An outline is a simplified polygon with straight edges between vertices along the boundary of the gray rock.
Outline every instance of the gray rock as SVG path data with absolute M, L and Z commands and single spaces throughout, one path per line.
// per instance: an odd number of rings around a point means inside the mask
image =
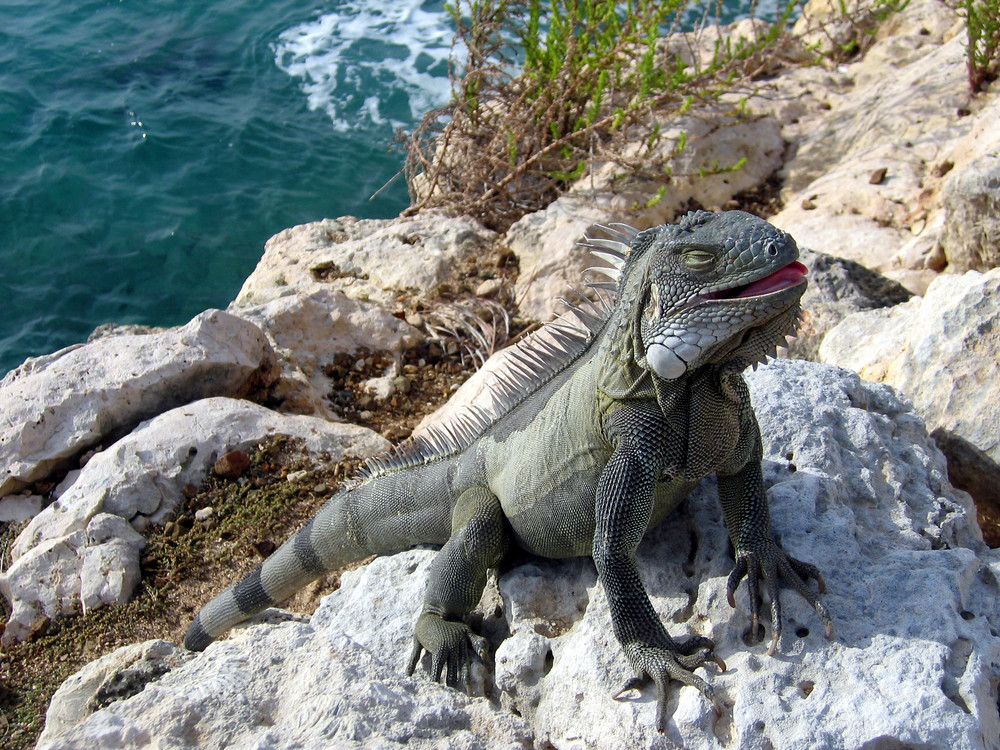
M 285 435 L 300 439 L 305 452 L 338 460 L 344 455 L 366 456 L 386 450 L 390 445 L 379 434 L 365 428 L 306 417 L 284 416 L 247 401 L 214 397 L 174 409 L 144 424 L 89 461 L 74 484 L 30 522 L 11 546 L 11 564 L 0 576 L 0 591 L 13 607 L 0 643 L 7 644 L 23 639 L 30 631 L 31 623 L 43 615 L 53 618 L 78 610 L 127 601 L 139 577 L 139 557 L 145 542 L 139 532 L 151 524 L 160 524 L 176 510 L 186 484 L 200 484 L 218 456 L 230 450 L 245 449 L 275 435 Z
M 282 371 L 281 378 L 272 390 L 272 398 L 280 402 L 279 411 L 301 414 L 313 414 L 330 418 L 336 416 L 329 407 L 328 397 L 332 388 L 332 381 L 325 373 L 325 366 L 330 364 L 337 353 L 353 353 L 363 348 L 375 352 L 386 352 L 398 355 L 402 350 L 416 345 L 422 338 L 420 332 L 379 305 L 351 298 L 342 291 L 333 289 L 318 289 L 310 293 L 287 295 L 259 305 L 245 306 L 232 305 L 230 309 L 232 313 L 257 325 L 266 333 L 280 360 Z
M 195 317 L 189 324 L 159 334 L 114 336 L 27 361 L 0 381 L 0 497 L 47 476 L 49 472 L 103 441 L 120 437 L 140 422 L 174 407 L 208 396 L 245 396 L 250 390 L 268 385 L 277 375 L 276 359 L 263 333 L 251 324 L 222 311 L 210 310 Z
M 17 523 L 30 520 L 40 511 L 44 500 L 40 495 L 21 494 L 7 496 L 0 499 L 0 523 Z
M 782 355 L 787 358 L 798 358 L 816 360 L 820 343 L 827 332 L 848 315 L 858 311 L 892 306 L 907 301 L 913 295 L 900 284 L 853 261 L 802 248 L 800 260 L 809 269 L 807 290 L 801 302 L 804 312 L 801 330 L 796 338 L 792 339 Z
M 963 272 L 969 270 L 983 271 L 1000 266 L 1000 151 L 978 158 L 946 181 L 942 196 L 945 213 L 945 223 L 941 241 L 948 264 L 948 271 Z
M 468 254 L 481 252 L 495 241 L 496 235 L 468 217 L 450 217 L 434 211 L 415 216 L 386 220 L 361 220 L 350 217 L 322 221 L 286 229 L 270 239 L 255 270 L 245 282 L 233 306 L 240 307 L 262 304 L 291 294 L 309 294 L 322 289 L 338 289 L 354 299 L 376 301 L 394 310 L 396 294 L 405 289 L 431 290 L 450 277 L 458 260 Z
M 664 738 L 654 730 L 655 694 L 651 686 L 613 702 L 611 696 L 631 674 L 612 633 L 605 595 L 589 560 L 522 562 L 500 579 L 505 627 L 495 628 L 493 606 L 485 606 L 483 632 L 510 634 L 497 648 L 492 692 L 507 709 L 401 674 L 433 551 L 416 550 L 381 559 L 343 577 L 342 589 L 325 598 L 310 623 L 250 624 L 135 695 L 98 711 L 41 748 L 185 746 L 195 718 L 201 747 L 393 747 L 405 739 L 419 747 L 537 746 L 606 748 L 676 746 L 695 749 L 790 747 L 850 748 L 905 745 L 993 750 L 1000 747 L 996 686 L 1000 678 L 999 555 L 981 544 L 968 496 L 949 487 L 944 462 L 909 403 L 890 387 L 860 380 L 854 373 L 813 363 L 778 361 L 747 376 L 765 437 L 765 475 L 776 533 L 789 553 L 817 564 L 827 577 L 826 601 L 836 620 L 836 636 L 828 642 L 813 611 L 789 590 L 782 593 L 785 627 L 778 656 L 766 657 L 764 644 L 747 645 L 746 591 L 741 586 L 735 612 L 726 605 L 725 582 L 733 562 L 713 483 L 708 482 L 643 542 L 636 559 L 655 608 L 675 636 L 697 633 L 713 637 L 729 671 L 701 670 L 727 706 L 720 719 L 695 689 L 673 685 L 668 699 L 672 715 Z
M 139 674 L 154 675 L 158 677 L 191 658 L 190 653 L 163 640 L 154 640 L 123 647 L 94 661 L 65 681 L 51 698 L 46 714 L 45 728 L 38 740 L 37 746 L 42 747 L 51 739 L 71 728 L 102 706 L 102 698 L 112 692 L 108 689 L 113 685 L 122 685 L 129 677 Z
M 867 379 L 889 383 L 913 399 L 915 407 L 933 429 L 940 427 L 956 434 L 978 447 L 995 461 L 1000 461 L 1000 402 L 997 398 L 997 384 L 1000 380 L 1000 343 L 995 333 L 1000 327 L 1000 268 L 984 273 L 970 271 L 963 275 L 942 274 L 930 285 L 925 296 L 890 308 L 857 313 L 846 318 L 825 336 L 819 352 L 822 361 L 849 368 Z

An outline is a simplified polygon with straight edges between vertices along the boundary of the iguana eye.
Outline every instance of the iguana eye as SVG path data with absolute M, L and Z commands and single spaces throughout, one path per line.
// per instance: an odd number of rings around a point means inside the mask
M 690 269 L 700 271 L 707 270 L 713 266 L 715 262 L 715 257 L 713 253 L 703 250 L 692 249 L 682 253 L 682 262 Z

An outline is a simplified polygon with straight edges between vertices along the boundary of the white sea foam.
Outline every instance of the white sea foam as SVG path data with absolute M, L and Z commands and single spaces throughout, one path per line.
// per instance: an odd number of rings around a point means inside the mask
M 274 46 L 276 65 L 290 76 L 301 80 L 301 88 L 308 98 L 309 109 L 326 111 L 338 131 L 372 123 L 406 127 L 411 126 L 428 110 L 447 103 L 450 93 L 447 69 L 453 34 L 451 19 L 440 0 L 397 0 L 391 4 L 373 0 L 350 0 L 337 9 L 283 32 Z

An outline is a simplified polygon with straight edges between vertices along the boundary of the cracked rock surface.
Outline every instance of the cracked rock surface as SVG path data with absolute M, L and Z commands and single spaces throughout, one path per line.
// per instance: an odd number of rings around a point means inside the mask
M 788 590 L 783 593 L 785 625 L 777 655 L 766 657 L 766 643 L 750 640 L 745 588 L 737 592 L 737 610 L 726 605 L 725 584 L 733 562 L 712 481 L 704 484 L 639 547 L 638 565 L 656 608 L 672 635 L 702 634 L 713 638 L 729 670 L 698 670 L 713 683 L 727 710 L 720 718 L 693 688 L 673 688 L 670 697 L 671 718 L 662 737 L 654 729 L 655 693 L 650 687 L 614 702 L 610 696 L 631 675 L 611 629 L 606 599 L 590 560 L 520 560 L 499 579 L 502 607 L 486 591 L 480 628 L 493 642 L 495 668 L 474 674 L 474 698 L 428 682 L 423 672 L 407 680 L 402 672 L 433 551 L 417 550 L 379 559 L 343 578 L 342 588 L 325 599 L 311 620 L 243 627 L 125 700 L 112 703 L 56 736 L 46 734 L 41 748 L 170 746 L 233 747 L 444 747 L 588 747 L 781 748 L 936 747 L 988 749 L 1000 747 L 996 685 L 1000 679 L 1000 554 L 983 546 L 968 496 L 948 485 L 945 462 L 910 403 L 889 386 L 869 383 L 840 368 L 798 361 L 778 361 L 747 375 L 764 436 L 765 472 L 775 532 L 789 553 L 820 566 L 828 585 L 825 601 L 835 618 L 836 635 L 828 642 L 812 609 Z M 88 686 L 83 697 L 66 687 L 53 699 L 52 712 L 68 699 L 81 706 L 101 691 L 102 680 L 84 679 L 93 664 L 70 681 Z M 139 655 L 128 666 L 131 674 L 157 674 L 138 665 Z

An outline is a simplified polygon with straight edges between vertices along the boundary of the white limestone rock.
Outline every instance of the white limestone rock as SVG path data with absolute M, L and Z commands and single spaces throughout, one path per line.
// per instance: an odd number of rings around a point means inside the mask
M 750 111 L 777 117 L 783 124 L 783 136 L 793 145 L 782 168 L 784 209 L 769 219 L 816 250 L 856 261 L 899 281 L 920 294 L 946 262 L 940 245 L 946 221 L 941 197 L 947 181 L 975 159 L 998 149 L 1000 132 L 996 127 L 1000 101 L 994 95 L 972 99 L 966 82 L 964 29 L 955 12 L 935 0 L 914 0 L 880 26 L 871 47 L 854 61 L 829 71 L 817 66 L 783 73 L 749 101 Z M 805 12 L 823 5 L 823 1 L 810 3 Z
M 396 293 L 405 289 L 430 290 L 449 278 L 457 260 L 469 253 L 480 252 L 492 244 L 496 236 L 468 217 L 450 217 L 434 212 L 425 212 L 413 217 L 384 220 L 363 220 L 347 217 L 302 225 L 282 231 L 268 241 L 258 266 L 245 282 L 234 303 L 236 307 L 258 305 L 292 294 L 308 294 L 325 289 L 338 289 L 353 299 L 378 302 L 394 309 Z
M 474 698 L 426 680 L 405 678 L 384 647 L 372 651 L 334 630 L 318 630 L 305 623 L 289 622 L 272 627 L 248 629 L 217 645 L 147 687 L 135 697 L 109 706 L 60 736 L 47 735 L 37 750 L 82 748 L 96 741 L 101 747 L 132 748 L 152 745 L 220 750 L 224 748 L 394 748 L 423 749 L 442 748 L 522 750 L 531 747 L 531 731 L 524 720 L 492 708 L 484 698 Z M 196 741 L 192 739 L 192 724 L 196 724 Z M 405 651 L 393 655 L 405 660 Z
M 1000 147 L 996 152 L 982 156 L 949 178 L 944 189 L 943 198 L 946 215 L 944 231 L 941 240 L 947 260 L 949 271 L 958 272 L 973 270 L 985 271 L 1000 265 Z
M 123 647 L 92 662 L 65 681 L 51 698 L 46 714 L 45 728 L 36 744 L 41 748 L 51 739 L 60 735 L 93 713 L 95 706 L 112 702 L 114 698 L 126 698 L 140 691 L 145 684 L 189 660 L 192 654 L 163 640 L 153 640 Z
M 785 626 L 778 655 L 766 657 L 766 644 L 744 644 L 748 623 L 745 585 L 737 593 L 738 610 L 726 605 L 725 583 L 733 563 L 713 481 L 704 485 L 641 544 L 636 560 L 657 612 L 676 637 L 696 633 L 712 637 L 729 670 L 699 669 L 726 705 L 721 719 L 695 689 L 672 685 L 668 705 L 672 712 L 665 738 L 654 730 L 655 692 L 651 686 L 615 702 L 610 697 L 631 674 L 613 634 L 605 595 L 590 560 L 524 561 L 500 578 L 506 629 L 498 626 L 487 606 L 483 629 L 495 642 L 494 682 L 500 703 L 523 717 L 429 683 L 425 675 L 401 676 L 433 551 L 417 550 L 381 559 L 344 576 L 342 589 L 325 598 L 310 623 L 257 624 L 242 628 L 130 699 L 111 705 L 39 747 L 51 750 L 109 743 L 122 748 L 183 743 L 195 716 L 201 746 L 301 746 L 392 747 L 406 737 L 418 746 L 600 748 L 675 746 L 704 750 L 798 747 L 848 748 L 917 745 L 979 750 L 1000 748 L 996 685 L 1000 679 L 1000 555 L 981 544 L 968 496 L 949 487 L 943 458 L 906 400 L 888 386 L 861 381 L 854 373 L 813 363 L 778 361 L 747 376 L 765 439 L 764 467 L 775 531 L 788 553 L 819 565 L 827 580 L 826 602 L 836 621 L 835 638 L 827 641 L 815 612 L 789 589 L 782 593 Z
M 925 296 L 894 307 L 857 313 L 848 317 L 829 332 L 818 350 L 821 361 L 853 369 L 866 379 L 889 383 L 913 399 L 914 405 L 932 429 L 940 427 L 957 434 L 1000 463 L 1000 403 L 997 398 L 997 384 L 1000 380 L 1000 344 L 995 333 L 1000 327 L 1000 268 L 984 273 L 970 271 L 962 275 L 943 274 L 930 285 Z
M 327 399 L 333 384 L 323 371 L 336 354 L 364 349 L 397 354 L 418 344 L 422 337 L 419 331 L 393 315 L 382 306 L 348 297 L 342 290 L 319 289 L 308 294 L 296 294 L 280 297 L 259 305 L 230 307 L 231 312 L 254 323 L 265 332 L 281 362 L 282 377 L 273 390 L 273 397 L 281 401 L 280 411 L 333 417 Z
M 606 265 L 595 260 L 588 249 L 577 246 L 591 225 L 615 220 L 607 208 L 569 194 L 559 198 L 543 210 L 528 214 L 512 225 L 506 235 L 505 243 L 518 259 L 520 270 L 515 286 L 515 295 L 520 313 L 530 319 L 547 321 L 563 308 L 557 298 L 566 296 L 572 286 L 582 288 L 585 268 L 595 265 Z
M 44 500 L 40 495 L 21 494 L 17 495 L 9 495 L 0 499 L 0 523 L 16 523 L 30 520 L 40 511 Z
M 212 397 L 172 410 L 143 424 L 127 436 L 92 458 L 71 487 L 30 522 L 11 546 L 11 566 L 0 575 L 0 590 L 13 607 L 0 643 L 7 644 L 23 639 L 38 616 L 58 617 L 78 609 L 127 601 L 139 577 L 139 557 L 145 542 L 139 533 L 150 524 L 160 524 L 176 509 L 186 484 L 200 484 L 217 457 L 229 451 L 247 448 L 273 436 L 285 435 L 300 439 L 307 454 L 328 456 L 335 461 L 345 455 L 366 456 L 389 449 L 388 441 L 364 427 L 328 422 L 317 418 L 285 416 L 247 401 Z
M 88 523 L 86 529 L 86 547 L 81 550 L 82 562 L 79 574 L 79 597 L 84 612 L 108 604 L 122 603 L 129 599 L 141 577 L 138 563 L 140 552 L 145 548 L 145 540 L 123 517 L 110 513 L 98 513 Z M 73 579 L 67 578 L 61 582 L 68 583 Z
M 887 307 L 907 301 L 913 296 L 907 289 L 898 283 L 853 261 L 828 255 L 801 247 L 799 260 L 808 268 L 808 287 L 801 301 L 803 312 L 800 327 L 796 337 L 790 338 L 788 346 L 779 349 L 779 355 L 786 358 L 817 360 L 819 346 L 827 332 L 847 316 L 857 311 Z
M 176 406 L 210 396 L 243 396 L 250 390 L 268 385 L 277 375 L 275 357 L 263 333 L 253 325 L 222 311 L 210 310 L 197 316 L 185 326 L 154 334 L 113 336 L 27 361 L 0 381 L 0 497 L 47 476 L 50 471 L 110 437 L 115 440 L 141 422 Z

